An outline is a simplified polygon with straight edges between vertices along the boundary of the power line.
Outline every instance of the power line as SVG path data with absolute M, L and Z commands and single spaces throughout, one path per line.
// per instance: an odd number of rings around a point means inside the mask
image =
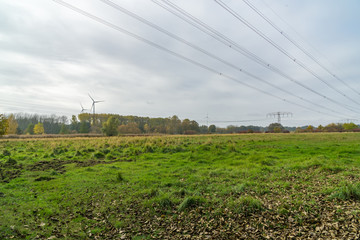
M 209 121 L 212 123 L 231 123 L 236 122 L 240 123 L 245 122 L 254 122 L 265 121 L 269 119 L 253 119 L 251 120 L 226 120 L 220 121 L 222 120 L 218 121 Z
M 290 59 L 312 75 L 330 88 L 349 100 L 358 105 L 360 105 L 358 102 L 351 98 L 341 91 L 339 90 L 323 79 L 307 66 L 299 60 L 297 59 L 293 56 L 287 51 L 276 43 L 262 32 L 247 21 L 236 12 L 230 8 L 230 7 L 220 0 L 214 0 L 214 1 L 232 15 L 246 26 L 252 30 L 261 37 L 273 46 Z
M 216 70 L 203 64 L 189 58 L 177 53 L 162 46 L 140 36 L 126 30 L 103 19 L 89 13 L 61 0 L 52 0 L 55 2 L 74 11 L 95 21 L 111 28 L 124 34 L 132 37 L 149 45 L 186 61 L 204 69 L 240 84 L 263 93 L 269 96 L 271 96 L 280 100 L 308 110 L 314 112 L 326 115 L 328 114 L 315 110 L 289 100 L 280 97 L 256 87 L 252 86 L 226 74 L 219 72 Z
M 228 66 L 233 68 L 250 77 L 268 85 L 276 89 L 288 94 L 301 100 L 321 108 L 322 109 L 326 109 L 331 112 L 341 114 L 341 113 L 329 108 L 308 100 L 296 95 L 291 92 L 273 84 L 243 69 L 238 67 L 231 63 L 209 52 L 202 48 L 197 46 L 182 38 L 170 32 L 151 22 L 128 10 L 109 0 L 99 0 L 121 12 L 147 25 L 176 40 L 181 42 L 194 49 L 206 55 L 223 63 Z
M 276 30 L 290 42 L 303 52 L 306 55 L 315 62 L 323 69 L 333 77 L 342 83 L 350 89 L 356 93 L 360 95 L 360 93 L 353 88 L 349 85 L 343 80 L 341 79 L 333 73 L 326 67 L 308 51 L 293 39 L 284 31 L 279 27 L 272 21 L 267 17 L 258 9 L 252 4 L 247 0 L 243 0 L 243 2 L 247 5 L 261 17 L 267 22 Z
M 161 0 L 166 4 L 163 4 L 156 0 L 151 0 L 156 4 L 191 25 L 208 35 L 212 37 L 226 46 L 236 51 L 255 62 L 279 75 L 292 82 L 325 99 L 341 107 L 345 108 L 350 111 L 358 114 L 359 112 L 353 109 L 354 108 L 324 95 L 317 91 L 296 80 L 279 69 L 243 47 L 238 44 L 237 43 L 211 27 L 194 16 L 190 14 L 175 4 L 167 0 Z M 171 9 L 174 8 L 175 10 Z

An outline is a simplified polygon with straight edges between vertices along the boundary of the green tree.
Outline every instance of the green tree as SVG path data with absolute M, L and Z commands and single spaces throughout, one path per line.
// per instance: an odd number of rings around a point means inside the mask
M 39 123 L 35 124 L 35 125 L 33 129 L 34 134 L 44 134 L 45 130 L 44 132 L 44 127 L 43 123 Z
M 63 123 L 61 126 L 61 128 L 59 134 L 68 134 L 69 132 L 69 130 L 67 126 Z
M 214 125 L 210 125 L 209 128 L 209 133 L 215 133 L 216 131 L 216 126 Z
M 283 131 L 284 129 L 284 127 L 279 123 L 271 123 L 268 127 L 268 131 L 274 133 L 279 133 Z
M 181 120 L 175 115 L 169 119 L 169 122 L 167 128 L 167 133 L 172 134 L 180 134 L 182 130 L 181 129 Z
M 343 125 L 343 129 L 346 131 L 353 131 L 353 130 L 358 128 L 358 126 L 354 123 L 350 122 L 352 123 L 344 123 Z
M 16 134 L 18 135 L 22 134 L 22 131 L 20 127 L 17 127 L 16 130 Z
M 26 134 L 30 134 L 30 135 L 34 134 L 34 124 L 30 123 L 29 123 L 25 131 Z
M 201 125 L 200 128 L 200 133 L 203 134 L 207 134 L 208 132 L 208 126 L 204 125 Z
M 85 121 L 81 121 L 80 123 L 79 132 L 82 133 L 89 133 L 90 131 L 90 126 L 91 128 L 90 123 L 91 122 Z
M 8 125 L 8 121 L 6 117 L 2 114 L 0 114 L 0 136 L 4 135 L 7 131 Z
M 102 132 L 106 135 L 109 136 L 116 136 L 118 133 L 117 129 L 120 123 L 118 119 L 114 116 L 110 116 L 107 121 L 104 123 L 103 124 Z
M 74 115 L 72 115 L 70 127 L 70 130 L 74 133 L 79 132 L 79 123 L 76 116 Z

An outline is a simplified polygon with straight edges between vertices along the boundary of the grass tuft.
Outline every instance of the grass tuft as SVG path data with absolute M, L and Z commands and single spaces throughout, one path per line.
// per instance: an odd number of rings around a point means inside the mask
M 335 192 L 329 197 L 332 199 L 350 200 L 360 200 L 360 183 L 354 184 L 345 183 L 344 185 L 336 189 L 335 188 Z
M 123 177 L 121 172 L 118 172 L 116 175 L 116 180 L 117 182 L 121 182 L 125 180 L 124 177 Z
M 182 211 L 200 206 L 205 203 L 205 199 L 204 199 L 201 197 L 187 197 L 179 206 L 178 211 Z
M 250 196 L 244 196 L 246 197 L 241 197 L 238 199 L 229 203 L 229 208 L 233 210 L 233 212 L 243 214 L 247 216 L 251 214 L 259 212 L 263 210 L 263 205 L 260 200 L 254 198 Z

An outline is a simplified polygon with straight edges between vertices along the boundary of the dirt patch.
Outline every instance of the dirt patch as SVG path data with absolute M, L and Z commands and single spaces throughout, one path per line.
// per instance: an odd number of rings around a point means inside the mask
M 0 182 L 4 182 L 7 183 L 11 180 L 18 177 L 21 173 L 21 171 L 23 168 L 22 164 L 18 164 L 16 161 L 16 160 L 9 158 L 6 162 L 2 163 L 0 163 Z
M 78 167 L 85 167 L 94 166 L 100 164 L 110 164 L 116 162 L 131 161 L 133 160 L 125 160 L 121 159 L 111 161 L 99 160 L 82 160 L 84 161 L 76 160 L 62 160 L 54 159 L 50 161 L 40 161 L 31 165 L 27 166 L 27 170 L 32 171 L 44 171 L 53 169 L 54 170 L 61 174 L 62 174 L 66 171 L 64 165 L 69 164 L 75 163 L 77 168 Z
M 55 171 L 56 171 L 61 174 L 65 172 L 65 168 L 64 165 L 67 164 L 71 163 L 71 161 L 66 161 L 54 159 L 55 160 L 47 161 L 40 161 L 28 166 L 27 169 L 27 170 L 32 171 L 44 171 L 52 169 Z
M 35 181 L 49 181 L 53 179 L 54 179 L 56 178 L 45 176 L 41 176 L 43 177 L 36 178 Z
M 46 171 L 51 170 L 55 171 L 59 174 L 62 174 L 66 172 L 65 167 L 66 164 L 70 164 L 75 163 L 77 167 L 87 167 L 94 166 L 100 164 L 110 164 L 116 162 L 123 162 L 134 161 L 130 159 L 119 159 L 111 161 L 99 160 L 86 160 L 82 161 L 76 160 L 64 160 L 54 159 L 49 161 L 40 161 L 33 164 L 29 165 L 25 168 L 28 171 Z M 0 164 L 0 182 L 8 183 L 12 180 L 20 176 L 24 168 L 22 164 L 18 164 L 15 160 L 9 158 L 9 160 Z M 50 179 L 38 179 L 40 180 L 35 179 L 36 181 L 52 180 Z

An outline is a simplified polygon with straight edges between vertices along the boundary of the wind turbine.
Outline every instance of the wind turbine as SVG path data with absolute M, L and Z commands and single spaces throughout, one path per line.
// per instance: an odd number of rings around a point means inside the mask
M 80 101 L 81 111 L 82 114 L 85 110 L 89 110 L 87 109 L 85 109 L 81 103 Z
M 92 98 L 90 94 L 88 94 L 91 99 L 93 103 L 92 102 L 92 106 L 90 110 L 90 112 L 92 108 L 93 112 L 93 124 L 95 124 L 95 104 L 101 102 L 105 102 L 103 101 L 98 101 L 97 99 L 97 101 Z

